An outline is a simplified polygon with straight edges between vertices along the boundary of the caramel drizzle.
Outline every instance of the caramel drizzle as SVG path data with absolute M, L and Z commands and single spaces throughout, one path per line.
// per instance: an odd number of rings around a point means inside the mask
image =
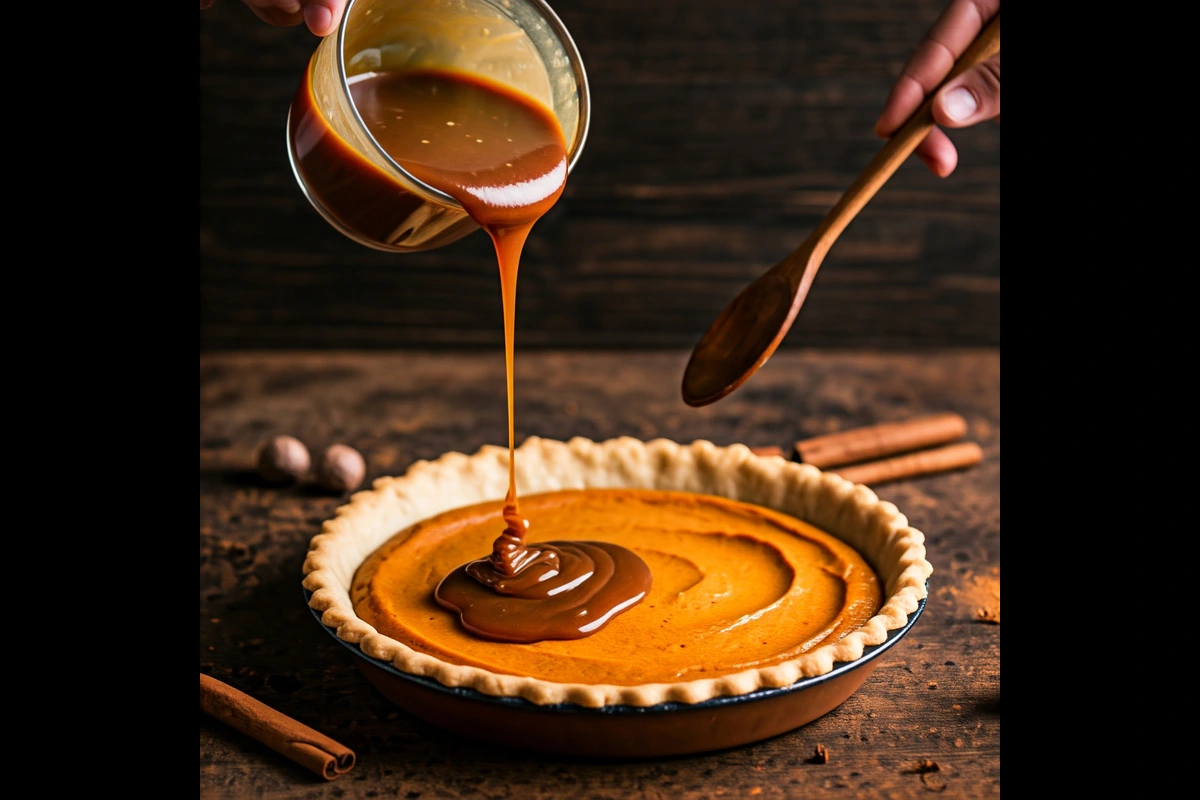
M 649 568 L 628 549 L 600 542 L 557 542 L 528 545 L 529 522 L 520 512 L 516 488 L 514 402 L 514 352 L 516 285 L 521 252 L 533 224 L 559 199 L 567 177 L 567 153 L 560 126 L 550 110 L 507 88 L 470 75 L 438 70 L 418 70 L 399 73 L 380 73 L 353 84 L 355 102 L 379 144 L 413 175 L 455 198 L 492 239 L 497 255 L 503 300 L 509 447 L 509 485 L 501 515 L 505 526 L 488 557 L 460 566 L 440 583 L 435 593 L 438 603 L 459 612 L 465 626 L 483 636 L 506 641 L 530 642 L 548 638 L 576 638 L 596 632 L 617 614 L 642 600 L 650 586 Z

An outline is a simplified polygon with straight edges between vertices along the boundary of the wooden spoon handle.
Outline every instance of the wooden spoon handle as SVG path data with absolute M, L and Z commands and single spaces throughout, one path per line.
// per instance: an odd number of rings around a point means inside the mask
M 931 110 L 936 93 L 948 82 L 972 67 L 1000 52 L 1000 15 L 998 11 L 972 43 L 960 57 L 946 77 L 926 98 L 922 104 L 896 133 L 892 136 L 830 211 L 814 233 L 826 246 L 830 245 L 850 222 L 924 139 L 934 126 Z

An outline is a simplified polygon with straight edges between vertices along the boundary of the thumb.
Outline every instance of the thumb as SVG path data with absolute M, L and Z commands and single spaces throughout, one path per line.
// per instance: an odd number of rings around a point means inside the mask
M 340 22 L 347 0 L 302 0 L 304 22 L 313 34 L 323 37 L 333 33 Z
M 1000 116 L 1000 56 L 997 55 L 977 65 L 948 83 L 938 92 L 932 107 L 933 118 L 938 125 L 948 128 L 963 128 Z

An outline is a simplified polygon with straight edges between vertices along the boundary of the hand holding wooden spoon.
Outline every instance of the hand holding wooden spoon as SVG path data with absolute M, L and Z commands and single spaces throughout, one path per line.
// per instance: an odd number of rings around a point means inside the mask
M 939 85 L 953 67 L 954 61 L 970 44 L 1000 7 L 1000 0 L 950 0 L 949 4 L 917 46 L 891 90 L 884 108 L 876 124 L 875 133 L 883 138 L 890 137 Z M 951 174 L 957 165 L 957 152 L 951 140 L 940 128 L 964 128 L 989 120 L 1000 121 L 1000 57 L 998 53 L 943 84 L 937 91 L 931 110 L 935 125 L 914 152 L 936 176 L 945 177 Z
M 682 384 L 683 399 L 690 406 L 702 406 L 717 401 L 737 389 L 770 357 L 790 328 L 826 254 L 849 223 L 898 168 L 935 128 L 932 108 L 939 89 L 1000 52 L 1000 16 L 998 11 L 956 61 L 949 73 L 885 145 L 806 240 L 797 249 L 749 285 L 729 303 L 697 343 L 685 369 Z

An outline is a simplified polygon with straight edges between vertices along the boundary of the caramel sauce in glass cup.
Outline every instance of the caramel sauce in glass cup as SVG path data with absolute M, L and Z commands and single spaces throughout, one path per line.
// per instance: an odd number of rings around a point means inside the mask
M 552 111 L 562 129 L 570 172 L 582 151 L 589 125 L 589 88 L 581 57 L 564 24 L 543 0 L 349 0 L 337 32 L 324 38 L 314 52 L 292 102 L 287 120 L 287 149 L 292 170 L 307 199 L 329 224 L 359 244 L 388 252 L 410 252 L 433 249 L 456 241 L 479 227 L 455 198 L 415 177 L 388 154 L 371 133 L 352 100 L 351 82 L 374 72 L 413 69 L 440 69 L 479 76 L 538 100 Z

